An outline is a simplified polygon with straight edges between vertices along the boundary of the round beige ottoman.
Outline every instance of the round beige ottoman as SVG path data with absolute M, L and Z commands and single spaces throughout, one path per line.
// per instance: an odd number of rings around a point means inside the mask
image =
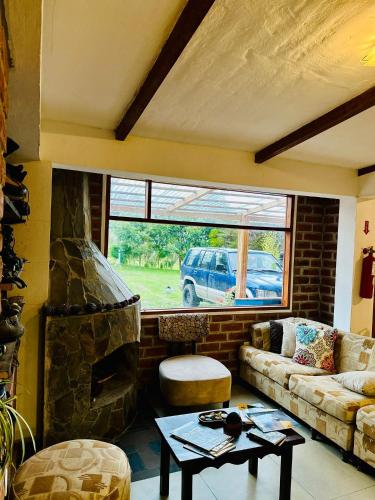
M 226 402 L 230 400 L 231 388 L 231 373 L 222 363 L 210 357 L 197 355 L 185 355 L 181 356 L 176 356 L 163 360 L 159 366 L 159 375 L 161 391 L 167 403 L 173 406 L 191 406 Z
M 93 440 L 84 439 L 64 442 L 54 445 L 39 452 L 25 462 L 17 471 L 12 484 L 12 498 L 23 500 L 28 499 L 43 500 L 82 499 L 93 500 L 106 498 L 113 500 L 130 500 L 131 470 L 125 453 L 119 448 L 111 444 Z

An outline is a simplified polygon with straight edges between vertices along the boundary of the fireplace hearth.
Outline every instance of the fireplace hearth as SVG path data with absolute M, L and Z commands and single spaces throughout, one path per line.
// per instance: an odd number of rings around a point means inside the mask
M 91 240 L 91 230 L 87 174 L 65 170 L 55 170 L 53 177 L 52 215 L 50 258 L 50 279 L 49 300 L 44 309 L 45 321 L 45 378 L 44 439 L 46 445 L 69 439 L 88 438 L 111 440 L 123 432 L 134 418 L 136 409 L 137 372 L 139 355 L 140 311 L 139 297 L 135 296 L 119 276 L 115 273 L 106 259 Z

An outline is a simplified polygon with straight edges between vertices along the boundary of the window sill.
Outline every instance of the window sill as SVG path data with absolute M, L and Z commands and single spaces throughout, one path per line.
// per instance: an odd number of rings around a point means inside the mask
M 141 317 L 153 318 L 161 315 L 184 314 L 193 314 L 206 313 L 213 316 L 226 314 L 227 315 L 256 314 L 287 313 L 292 312 L 291 306 L 278 306 L 272 305 L 274 306 L 252 307 L 234 307 L 212 308 L 195 308 L 187 309 L 189 308 L 171 309 L 150 309 L 141 311 Z

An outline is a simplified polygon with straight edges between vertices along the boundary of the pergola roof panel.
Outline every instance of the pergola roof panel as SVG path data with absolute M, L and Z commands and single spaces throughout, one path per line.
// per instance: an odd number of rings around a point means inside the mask
M 154 219 L 218 224 L 267 226 L 284 227 L 286 223 L 287 196 L 283 195 L 266 194 L 237 191 L 160 183 L 152 183 L 151 200 L 151 218 Z M 111 178 L 110 207 L 111 216 L 146 218 L 146 181 L 140 181 L 128 179 Z

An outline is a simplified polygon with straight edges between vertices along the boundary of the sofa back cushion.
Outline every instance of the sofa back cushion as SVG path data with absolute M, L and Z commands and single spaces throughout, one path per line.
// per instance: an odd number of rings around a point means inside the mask
M 266 322 L 251 324 L 250 329 L 251 345 L 258 349 L 269 351 L 271 346 L 270 335 L 270 322 L 266 320 Z M 303 318 L 295 317 L 290 317 L 278 320 L 277 321 L 282 324 L 286 323 L 284 322 L 298 323 L 302 322 L 306 324 L 310 324 L 319 327 L 328 327 L 328 325 Z M 294 351 L 287 356 L 292 358 Z
M 345 372 L 363 370 L 375 371 L 375 338 L 367 337 L 355 334 L 347 333 L 339 330 L 335 348 L 335 364 L 338 372 Z

